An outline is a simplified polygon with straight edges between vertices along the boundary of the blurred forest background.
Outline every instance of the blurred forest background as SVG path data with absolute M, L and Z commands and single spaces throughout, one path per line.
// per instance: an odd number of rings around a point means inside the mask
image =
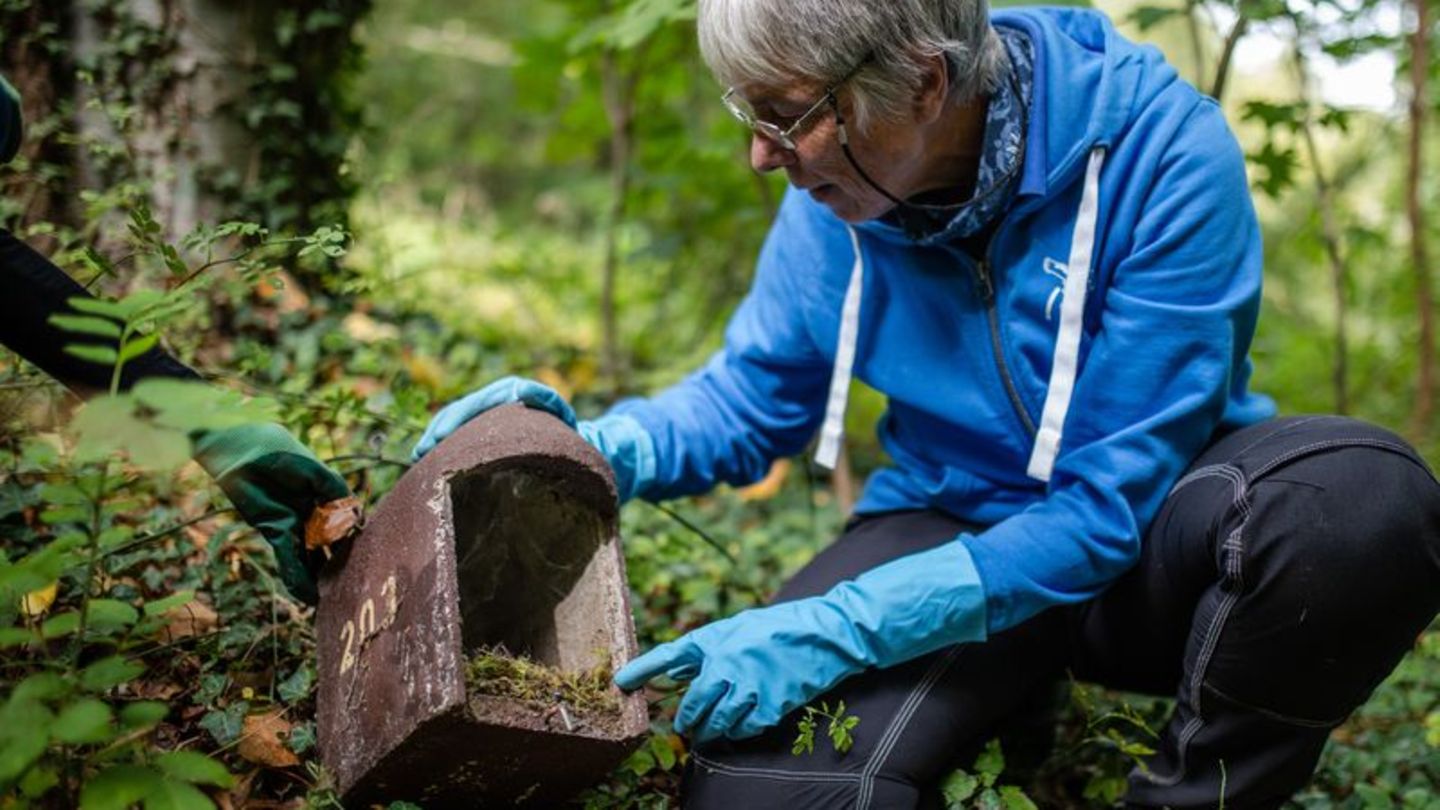
M 677 380 L 717 347 L 727 315 L 743 294 L 784 181 L 748 170 L 746 133 L 726 112 L 694 46 L 693 0 L 530 0 L 524 3 L 401 0 L 0 0 L 0 69 L 22 93 L 28 128 L 21 159 L 0 171 L 0 223 L 117 305 L 102 315 L 123 323 L 137 346 L 155 341 L 295 431 L 372 503 L 394 482 L 433 409 L 507 372 L 540 378 L 573 399 L 582 416 Z M 340 807 L 315 754 L 313 641 L 308 610 L 284 595 L 265 546 L 186 457 L 162 406 L 78 404 L 11 354 L 0 360 L 0 807 Z M 1436 464 L 1433 244 L 1440 226 L 1434 0 L 1105 0 L 1101 6 L 1129 36 L 1158 45 L 1187 79 L 1220 99 L 1247 152 L 1267 247 L 1266 287 L 1253 382 L 1289 412 L 1346 412 L 1403 432 Z M 757 603 L 833 536 L 866 473 L 882 460 L 871 431 L 884 402 L 862 389 L 851 402 L 847 458 L 833 477 L 799 459 L 778 463 L 763 483 L 674 505 L 689 527 L 642 502 L 624 512 L 625 549 L 642 647 Z M 1432 629 L 1362 711 L 1334 733 L 1313 786 L 1294 800 L 1298 808 L 1440 807 L 1440 632 Z M 1152 745 L 1166 702 L 1072 685 L 1052 757 L 1041 766 L 1005 765 L 1002 747 L 959 769 L 946 794 L 951 807 L 1106 807 L 1116 803 L 1126 770 Z M 651 740 L 581 802 L 596 807 L 669 807 L 686 753 L 659 702 Z M 196 393 L 169 405 L 203 414 L 229 406 Z

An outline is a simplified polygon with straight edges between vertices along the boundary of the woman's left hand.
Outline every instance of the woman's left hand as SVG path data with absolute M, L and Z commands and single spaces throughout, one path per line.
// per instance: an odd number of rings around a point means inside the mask
M 674 720 L 675 730 L 701 742 L 726 737 L 738 739 L 757 735 L 845 678 L 871 666 L 888 667 L 956 643 L 985 639 L 984 595 L 967 548 L 958 540 L 884 564 L 821 595 L 746 611 L 708 625 L 655 648 L 626 665 L 615 676 L 616 685 L 630 692 L 660 674 L 691 682 Z

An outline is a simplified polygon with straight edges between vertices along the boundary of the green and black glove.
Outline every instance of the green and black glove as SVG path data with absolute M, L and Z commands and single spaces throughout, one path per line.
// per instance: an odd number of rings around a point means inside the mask
M 0 165 L 7 163 L 17 155 L 21 142 L 23 128 L 19 93 L 0 75 Z
M 215 479 L 245 522 L 256 528 L 272 546 L 282 581 L 292 595 L 310 605 L 319 601 L 315 577 L 324 558 L 306 550 L 304 542 L 305 521 L 316 506 L 351 495 L 345 480 L 322 463 L 282 426 L 268 422 L 207 432 L 196 440 L 194 458 Z

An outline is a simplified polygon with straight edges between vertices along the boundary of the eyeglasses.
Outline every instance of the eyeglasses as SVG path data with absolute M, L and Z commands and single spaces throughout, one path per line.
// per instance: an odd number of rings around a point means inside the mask
M 745 100 L 737 94 L 737 88 L 731 86 L 720 98 L 732 115 L 754 132 L 790 151 L 797 150 L 796 137 L 803 132 L 813 117 L 823 109 L 827 103 L 836 105 L 835 92 L 858 73 L 871 57 L 867 56 L 840 79 L 826 89 L 823 95 L 793 122 L 790 126 L 783 128 L 776 123 L 759 118 Z

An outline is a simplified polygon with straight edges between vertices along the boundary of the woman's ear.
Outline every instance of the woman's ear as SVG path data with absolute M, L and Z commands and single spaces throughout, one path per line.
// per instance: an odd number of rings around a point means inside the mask
M 933 123 L 942 114 L 950 92 L 950 82 L 948 68 L 944 54 L 922 57 L 923 74 L 921 83 L 915 94 L 913 111 L 919 124 Z

